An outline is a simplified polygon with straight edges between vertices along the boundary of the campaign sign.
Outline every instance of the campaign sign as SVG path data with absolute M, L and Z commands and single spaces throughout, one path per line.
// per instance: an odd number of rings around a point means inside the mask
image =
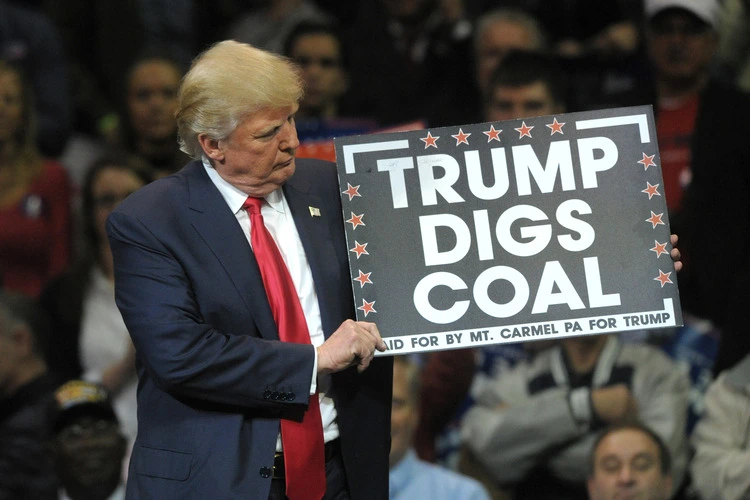
M 357 318 L 376 323 L 389 348 L 387 355 L 681 325 L 682 321 L 674 264 L 670 257 L 670 234 L 652 108 L 643 106 L 386 134 L 341 137 L 335 140 L 337 161 Z

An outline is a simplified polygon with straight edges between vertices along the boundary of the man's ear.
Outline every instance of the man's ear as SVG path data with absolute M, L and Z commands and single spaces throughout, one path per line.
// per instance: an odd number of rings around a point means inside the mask
M 203 133 L 198 136 L 198 140 L 206 156 L 211 160 L 218 162 L 222 162 L 224 159 L 224 153 L 219 140 L 212 138 L 207 134 Z

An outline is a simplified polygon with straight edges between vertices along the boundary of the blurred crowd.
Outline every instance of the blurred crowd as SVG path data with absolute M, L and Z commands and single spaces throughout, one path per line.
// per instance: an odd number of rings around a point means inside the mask
M 230 38 L 288 56 L 297 64 L 307 88 L 296 117 L 301 154 L 330 158 L 332 136 L 405 128 L 428 128 L 635 105 L 653 105 L 671 230 L 679 235 L 684 267 L 678 278 L 685 325 L 679 328 L 465 349 L 413 356 L 395 363 L 390 497 L 551 499 L 614 498 L 617 492 L 645 492 L 643 498 L 750 499 L 750 342 L 743 311 L 750 303 L 750 265 L 739 251 L 750 245 L 750 0 L 210 0 L 0 0 L 0 500 L 32 498 L 123 499 L 129 449 L 137 432 L 136 353 L 114 300 L 112 258 L 103 223 L 116 204 L 145 184 L 179 170 L 189 159 L 178 147 L 174 113 L 179 85 L 193 58 L 216 41 Z

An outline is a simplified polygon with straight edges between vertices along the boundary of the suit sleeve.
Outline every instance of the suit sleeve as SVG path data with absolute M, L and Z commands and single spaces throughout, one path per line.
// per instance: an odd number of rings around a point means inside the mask
M 251 334 L 255 327 L 250 319 L 246 327 L 237 325 L 234 331 L 221 331 L 204 319 L 191 277 L 176 256 L 141 219 L 121 211 L 114 211 L 108 220 L 107 227 L 115 264 L 116 300 L 137 350 L 139 362 L 159 388 L 178 398 L 250 408 L 279 408 L 294 403 L 307 404 L 314 358 L 314 346 L 266 340 Z M 241 313 L 229 309 L 235 302 L 215 296 L 214 303 L 227 304 L 227 310 L 212 311 L 212 317 L 234 317 Z M 217 287 L 216 296 L 222 293 Z

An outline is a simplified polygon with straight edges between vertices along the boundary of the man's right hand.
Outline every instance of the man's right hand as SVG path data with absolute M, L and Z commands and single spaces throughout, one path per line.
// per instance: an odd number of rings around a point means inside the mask
M 318 374 L 326 374 L 340 371 L 356 364 L 359 372 L 363 371 L 368 367 L 374 356 L 375 350 L 383 352 L 388 348 L 379 333 L 377 326 L 373 323 L 367 322 L 358 322 L 351 320 L 346 320 L 322 345 L 317 348 L 318 358 Z
M 599 388 L 591 390 L 591 398 L 593 409 L 597 416 L 606 423 L 611 424 L 635 421 L 638 416 L 637 402 L 625 384 L 618 384 L 610 387 Z

